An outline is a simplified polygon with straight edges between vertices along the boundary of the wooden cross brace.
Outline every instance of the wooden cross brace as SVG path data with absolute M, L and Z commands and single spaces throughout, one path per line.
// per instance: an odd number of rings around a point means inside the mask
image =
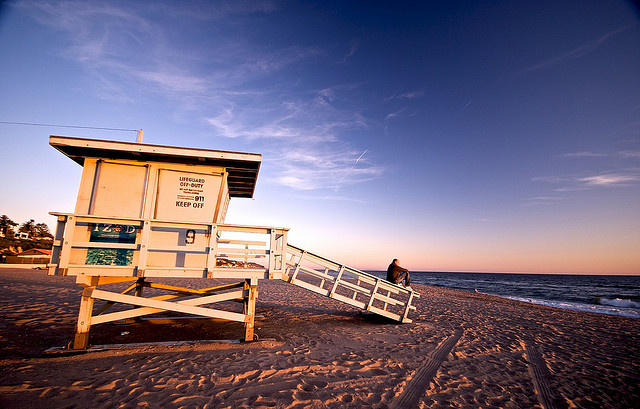
M 114 277 L 84 277 L 78 281 L 84 288 L 82 294 L 73 349 L 84 349 L 88 348 L 89 330 L 92 325 L 139 317 L 146 315 L 167 311 L 172 311 L 206 317 L 245 323 L 245 341 L 250 341 L 254 339 L 255 304 L 258 296 L 257 287 L 257 279 L 247 279 L 243 282 L 229 284 L 203 289 L 193 289 L 146 282 L 144 278 Z M 235 301 L 243 303 L 243 313 L 239 313 L 201 306 L 208 304 L 213 304 L 223 301 Z M 98 285 L 134 280 L 137 282 L 120 293 L 97 289 Z M 174 293 L 145 298 L 142 295 L 142 289 L 146 287 L 170 291 Z M 110 313 L 104 312 L 116 303 L 128 304 L 135 308 L 128 310 Z M 104 306 L 93 313 L 94 300 L 103 300 L 108 302 Z M 135 295 L 128 294 L 135 290 Z

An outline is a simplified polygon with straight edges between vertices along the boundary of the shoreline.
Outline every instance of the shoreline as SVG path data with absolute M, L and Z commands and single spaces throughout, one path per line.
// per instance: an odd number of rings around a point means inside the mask
M 548 306 L 548 307 L 581 312 L 585 312 L 611 316 L 616 316 L 634 319 L 640 319 L 640 312 L 634 309 L 622 310 L 618 306 L 617 308 L 611 307 L 612 311 L 607 310 L 607 306 L 595 304 L 577 303 L 566 301 L 560 301 L 540 299 L 517 297 L 494 295 L 498 297 L 505 298 L 529 304 Z
M 137 346 L 63 357 L 41 357 L 46 348 L 62 346 L 72 338 L 81 292 L 73 277 L 56 277 L 37 270 L 1 269 L 0 282 L 4 291 L 0 295 L 0 407 L 84 407 L 89 399 L 98 407 L 209 407 L 222 408 L 255 407 L 299 408 L 308 407 L 425 407 L 540 407 L 544 404 L 562 408 L 603 407 L 632 408 L 640 397 L 640 323 L 637 319 L 568 310 L 530 304 L 486 294 L 416 284 L 414 288 L 421 294 L 410 324 L 397 324 L 277 280 L 260 280 L 257 310 L 256 332 L 264 342 L 213 345 L 202 342 L 184 346 Z M 97 344 L 187 340 L 234 339 L 241 337 L 241 324 L 216 322 L 206 319 L 183 319 L 123 325 L 103 324 L 91 328 L 90 344 Z M 204 280 L 178 280 L 196 287 L 205 287 Z
M 489 294 L 499 297 L 540 305 L 544 305 L 556 308 L 640 319 L 640 276 L 608 275 L 529 274 L 517 274 L 511 275 L 503 273 L 472 273 L 428 272 L 415 271 L 412 275 L 412 282 L 424 285 Z M 382 272 L 373 272 L 379 277 L 383 277 Z M 537 290 L 529 291 L 530 286 Z M 494 285 L 494 280 L 500 284 Z

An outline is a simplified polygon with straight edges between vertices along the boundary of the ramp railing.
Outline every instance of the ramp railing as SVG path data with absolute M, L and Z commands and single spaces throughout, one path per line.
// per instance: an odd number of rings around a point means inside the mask
M 403 323 L 412 322 L 408 317 L 409 312 L 416 309 L 411 304 L 413 298 L 420 297 L 418 293 L 375 276 L 335 262 L 292 245 L 288 243 L 286 251 L 286 269 L 283 280 L 303 288 L 348 304 Z

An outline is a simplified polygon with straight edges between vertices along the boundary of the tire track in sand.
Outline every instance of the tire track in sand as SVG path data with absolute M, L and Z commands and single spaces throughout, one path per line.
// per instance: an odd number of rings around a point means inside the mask
M 521 342 L 524 349 L 530 374 L 531 374 L 539 402 L 544 409 L 559 409 L 564 407 L 563 401 L 555 392 L 551 387 L 549 380 L 551 376 L 545 361 L 535 346 L 535 342 L 530 339 Z
M 431 381 L 436 374 L 438 370 L 449 354 L 461 337 L 463 333 L 463 329 L 457 329 L 453 335 L 442 343 L 427 355 L 427 361 L 425 365 L 417 369 L 415 374 L 412 379 L 408 382 L 402 394 L 395 399 L 389 407 L 393 409 L 398 408 L 414 408 L 418 406 L 420 399 L 428 388 Z

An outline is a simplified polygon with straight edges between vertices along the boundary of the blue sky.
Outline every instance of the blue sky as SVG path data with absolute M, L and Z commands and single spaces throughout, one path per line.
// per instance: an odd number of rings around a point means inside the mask
M 254 199 L 232 199 L 227 219 L 231 223 L 290 227 L 290 242 L 335 260 L 363 269 L 385 269 L 392 257 L 413 270 L 640 274 L 640 12 L 632 1 L 511 1 L 338 2 L 328 1 L 137 1 L 9 1 L 0 8 L 0 143 L 4 154 L 0 166 L 0 212 L 21 223 L 31 218 L 54 225 L 50 211 L 72 212 L 82 168 L 47 145 L 50 134 L 135 142 L 136 129 L 143 129 L 145 143 L 261 153 L 263 162 Z M 15 123 L 111 128 L 123 131 L 20 125 Z

